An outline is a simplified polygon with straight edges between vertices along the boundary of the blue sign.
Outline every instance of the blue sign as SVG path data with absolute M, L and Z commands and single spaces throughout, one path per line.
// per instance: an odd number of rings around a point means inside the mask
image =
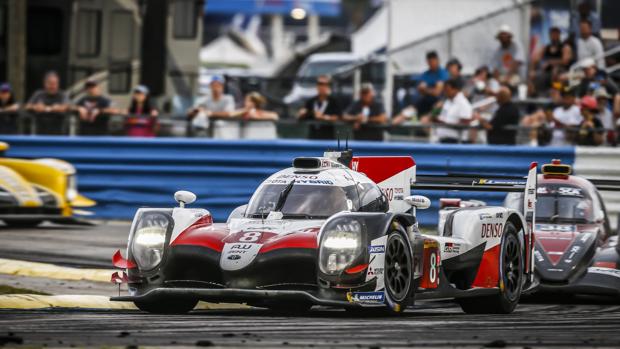
M 341 0 L 206 0 L 205 10 L 207 14 L 289 14 L 294 9 L 299 8 L 304 9 L 309 15 L 317 15 L 327 17 L 336 17 L 341 15 Z

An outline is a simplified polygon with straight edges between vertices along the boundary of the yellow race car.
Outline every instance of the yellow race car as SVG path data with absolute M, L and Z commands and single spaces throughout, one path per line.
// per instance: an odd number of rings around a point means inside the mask
M 31 160 L 8 158 L 0 156 L 0 218 L 7 226 L 32 227 L 44 221 L 63 223 L 75 222 L 74 215 L 89 215 L 90 213 L 79 209 L 94 206 L 95 202 L 77 193 L 76 173 L 75 168 L 69 163 L 61 160 L 48 158 Z M 9 147 L 6 143 L 0 142 L 0 154 L 3 155 Z

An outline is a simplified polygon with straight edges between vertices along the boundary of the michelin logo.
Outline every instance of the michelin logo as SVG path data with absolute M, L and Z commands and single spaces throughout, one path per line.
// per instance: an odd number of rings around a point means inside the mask
M 357 303 L 384 303 L 385 299 L 385 296 L 383 292 L 354 292 L 349 294 L 349 301 Z
M 369 246 L 369 252 L 370 254 L 377 253 L 385 253 L 385 246 L 380 245 L 378 246 Z

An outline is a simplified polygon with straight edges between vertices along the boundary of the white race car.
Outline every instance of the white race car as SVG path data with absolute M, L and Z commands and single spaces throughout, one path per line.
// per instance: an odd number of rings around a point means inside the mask
M 181 206 L 174 208 L 142 208 L 137 211 L 130 231 L 126 259 L 117 251 L 113 258 L 114 265 L 124 271 L 113 276 L 114 281 L 129 283 L 129 295 L 116 297 L 112 300 L 134 302 L 140 309 L 156 313 L 180 313 L 190 311 L 198 301 L 247 303 L 252 306 L 301 311 L 317 305 L 351 308 L 382 307 L 396 313 L 401 312 L 416 299 L 455 298 L 467 313 L 511 313 L 518 302 L 522 291 L 533 284 L 532 248 L 533 242 L 531 229 L 536 198 L 536 165 L 530 168 L 526 185 L 485 181 L 465 185 L 440 181 L 416 184 L 415 163 L 412 157 L 353 157 L 350 151 L 325 153 L 323 157 L 294 159 L 292 167 L 273 174 L 260 185 L 248 203 L 234 210 L 226 223 L 214 223 L 209 212 L 203 209 L 185 208 L 196 199 L 191 192 L 176 192 L 175 197 Z M 516 210 L 499 207 L 470 207 L 453 210 L 439 236 L 420 234 L 415 212 L 430 206 L 429 198 L 409 194 L 419 186 L 424 189 L 477 189 L 525 192 L 525 217 Z

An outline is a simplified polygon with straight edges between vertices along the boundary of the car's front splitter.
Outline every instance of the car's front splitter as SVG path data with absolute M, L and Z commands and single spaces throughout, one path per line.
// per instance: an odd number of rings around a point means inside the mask
M 351 302 L 345 299 L 341 300 L 324 298 L 307 291 L 295 290 L 268 290 L 232 288 L 220 289 L 190 288 L 167 288 L 163 287 L 150 290 L 141 295 L 129 296 L 112 297 L 111 301 L 134 302 L 147 302 L 158 301 L 173 298 L 188 298 L 217 303 L 239 303 L 258 304 L 263 303 L 267 300 L 270 302 L 278 301 L 285 302 L 305 302 L 317 305 L 347 308 L 351 307 L 370 306 L 378 306 L 384 304 L 366 304 Z
M 535 291 L 545 293 L 567 293 L 574 294 L 595 295 L 620 296 L 620 270 L 613 268 L 590 267 L 585 275 L 580 279 L 568 284 L 561 284 L 541 283 Z

